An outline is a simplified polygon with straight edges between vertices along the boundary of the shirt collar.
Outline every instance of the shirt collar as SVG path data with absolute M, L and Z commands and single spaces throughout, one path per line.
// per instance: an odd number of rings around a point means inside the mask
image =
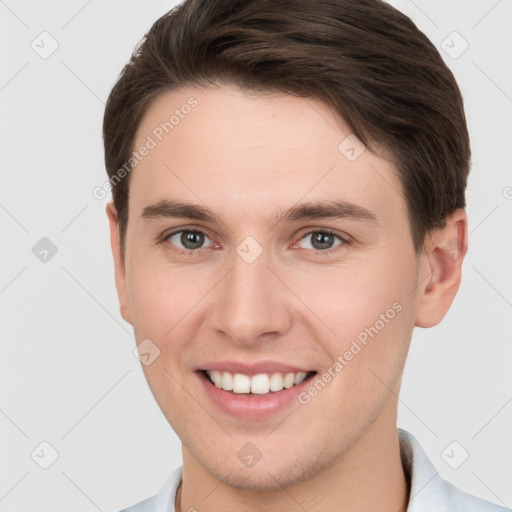
M 405 430 L 398 429 L 402 462 L 403 467 L 410 486 L 410 494 L 407 512 L 420 512 L 434 510 L 441 512 L 445 510 L 438 498 L 443 493 L 441 487 L 443 482 L 440 478 L 438 472 L 415 437 Z

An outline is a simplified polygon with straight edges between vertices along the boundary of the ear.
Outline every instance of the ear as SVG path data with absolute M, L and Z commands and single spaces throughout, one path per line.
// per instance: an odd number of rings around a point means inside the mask
M 119 222 L 116 210 L 112 202 L 109 202 L 106 207 L 106 211 L 110 227 L 111 247 L 113 256 L 115 271 L 115 281 L 120 307 L 121 314 L 125 321 L 132 324 L 131 316 L 128 304 L 128 298 L 126 282 L 125 261 L 124 257 L 122 253 Z
M 467 215 L 463 209 L 457 209 L 445 219 L 445 227 L 433 230 L 427 238 L 425 244 L 424 264 L 420 273 L 420 277 L 427 275 L 420 283 L 415 325 L 419 327 L 431 327 L 436 325 L 442 320 L 452 303 L 459 288 L 461 277 L 462 264 L 467 251 L 468 240 Z

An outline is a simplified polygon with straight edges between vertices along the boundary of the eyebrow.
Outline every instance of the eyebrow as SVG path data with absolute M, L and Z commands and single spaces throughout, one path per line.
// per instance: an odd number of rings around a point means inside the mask
M 303 203 L 277 213 L 274 218 L 275 223 L 333 218 L 346 218 L 361 221 L 379 222 L 375 213 L 361 206 L 345 201 L 323 201 Z M 141 212 L 141 218 L 151 220 L 165 218 L 179 218 L 209 222 L 219 222 L 224 223 L 221 218 L 205 206 L 178 201 L 162 200 L 154 204 L 144 207 Z

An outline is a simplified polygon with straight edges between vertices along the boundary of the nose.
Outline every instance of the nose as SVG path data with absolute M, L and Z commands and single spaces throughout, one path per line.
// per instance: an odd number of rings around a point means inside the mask
M 263 339 L 274 340 L 290 330 L 293 320 L 293 312 L 288 291 L 281 281 L 276 278 L 276 270 L 269 268 L 269 259 L 264 252 L 254 261 L 249 263 L 235 253 L 233 257 L 233 264 L 230 271 L 221 282 L 221 286 L 217 287 L 215 301 L 211 306 L 213 310 L 210 317 L 213 329 L 227 338 L 233 343 L 249 346 L 261 343 Z

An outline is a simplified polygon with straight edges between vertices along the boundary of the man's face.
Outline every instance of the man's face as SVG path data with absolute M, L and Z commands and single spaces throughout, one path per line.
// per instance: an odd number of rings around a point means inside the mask
M 135 149 L 147 143 L 149 135 L 156 143 L 131 174 L 125 264 L 119 288 L 123 315 L 134 327 L 137 344 L 149 338 L 161 354 L 143 370 L 159 406 L 182 441 L 185 459 L 205 467 L 211 475 L 238 488 L 270 489 L 306 479 L 344 457 L 365 436 L 394 432 L 397 394 L 418 306 L 417 283 L 425 274 L 413 248 L 406 207 L 393 165 L 356 145 L 323 103 L 285 95 L 257 96 L 224 86 L 206 89 L 186 88 L 160 96 L 147 112 L 138 129 Z M 179 109 L 179 114 L 168 134 L 157 128 Z M 235 392 L 214 386 L 204 371 L 228 389 L 234 375 Z M 289 388 L 292 382 L 300 371 L 308 378 Z M 193 108 L 181 108 L 192 95 L 198 102 Z M 204 215 L 192 215 L 187 203 Z M 256 393 L 246 394 L 251 384 Z

